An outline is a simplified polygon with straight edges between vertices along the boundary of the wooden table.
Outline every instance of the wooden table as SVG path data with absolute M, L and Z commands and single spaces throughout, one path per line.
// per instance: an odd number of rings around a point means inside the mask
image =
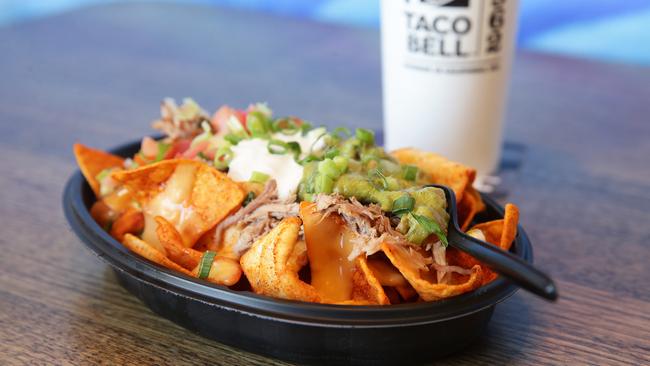
M 76 169 L 70 147 L 75 140 L 103 149 L 150 132 L 149 121 L 157 117 L 160 98 L 193 96 L 209 110 L 223 103 L 244 107 L 249 101 L 268 101 L 279 115 L 291 113 L 331 125 L 343 123 L 379 129 L 381 118 L 379 41 L 377 31 L 341 27 L 241 11 L 163 4 L 124 4 L 96 7 L 0 29 L 0 160 L 0 364 L 91 364 L 282 364 L 201 338 L 157 316 L 119 286 L 109 267 L 91 254 L 69 230 L 62 214 L 60 198 L 64 181 Z M 517 58 L 508 113 L 506 179 L 509 190 L 507 199 L 520 205 L 523 223 L 535 245 L 536 263 L 556 278 L 562 298 L 554 305 L 520 292 L 498 307 L 488 332 L 468 350 L 443 360 L 440 364 L 650 364 L 650 164 L 650 68 L 603 64 L 522 53 Z

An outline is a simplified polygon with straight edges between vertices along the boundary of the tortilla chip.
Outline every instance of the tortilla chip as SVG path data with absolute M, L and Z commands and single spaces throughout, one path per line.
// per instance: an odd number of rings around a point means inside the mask
M 504 218 L 483 223 L 474 226 L 469 230 L 480 230 L 485 237 L 485 241 L 507 251 L 512 245 L 517 233 L 517 228 L 519 217 L 519 209 L 513 204 L 508 203 L 505 207 Z M 447 259 L 450 264 L 466 268 L 472 267 L 476 265 L 481 265 L 484 273 L 483 280 L 483 284 L 487 284 L 497 278 L 498 275 L 469 254 L 454 248 L 447 248 Z
M 201 236 L 239 207 L 244 198 L 244 194 L 238 184 L 234 182 L 223 173 L 199 161 L 179 159 L 162 161 L 133 170 L 116 172 L 111 177 L 125 185 L 133 194 L 142 207 L 145 214 L 145 230 L 143 237 L 155 246 L 157 239 L 154 233 L 156 227 L 152 217 L 161 216 L 174 225 L 175 229 L 180 233 L 185 247 L 192 247 Z M 171 186 L 170 181 L 177 169 L 194 174 L 194 178 L 186 195 L 181 197 L 184 210 L 165 210 L 152 207 L 148 204 L 162 194 L 169 194 L 164 190 Z M 179 194 L 172 192 L 167 197 Z M 186 216 L 181 220 L 181 213 Z
M 412 148 L 403 148 L 391 152 L 391 155 L 397 159 L 400 163 L 417 166 L 424 175 L 424 179 L 431 184 L 438 184 L 447 186 L 453 190 L 455 194 L 457 202 L 462 200 L 465 192 L 472 184 L 476 175 L 476 170 L 458 163 L 453 162 L 435 153 L 427 152 Z
M 98 198 L 100 195 L 100 184 L 96 177 L 101 172 L 106 169 L 116 167 L 122 167 L 124 159 L 118 156 L 99 150 L 88 147 L 79 143 L 75 143 L 73 146 L 73 151 L 78 165 L 82 173 L 93 191 Z
M 288 270 L 298 272 L 308 263 L 307 249 L 305 240 L 298 240 L 295 245 L 288 259 L 287 264 Z
M 191 270 L 197 267 L 202 257 L 202 253 L 193 249 L 184 247 L 182 238 L 180 234 L 172 224 L 160 216 L 156 216 L 155 221 L 157 224 L 156 233 L 160 242 L 164 248 L 169 258 L 176 263 L 189 270 Z
M 413 287 L 408 284 L 407 285 L 401 286 L 396 286 L 395 289 L 403 300 L 407 302 L 411 302 L 415 300 L 418 296 L 418 294 Z
M 122 242 L 124 239 L 125 234 L 139 234 L 143 230 L 144 226 L 144 219 L 143 215 L 141 211 L 130 206 L 123 214 L 119 216 L 117 220 L 113 223 L 111 227 L 110 234 L 119 241 Z
M 320 302 L 320 297 L 312 286 L 300 280 L 295 265 L 290 264 L 290 258 L 294 248 L 298 243 L 298 236 L 301 226 L 301 220 L 296 217 L 288 217 L 266 235 L 258 239 L 246 253 L 240 259 L 241 266 L 254 292 L 260 294 L 279 298 L 312 302 Z
M 470 186 L 465 192 L 461 201 L 459 201 L 457 205 L 458 213 L 458 221 L 460 225 L 461 229 L 465 231 L 469 226 L 475 215 L 479 212 L 485 210 L 485 205 L 479 193 L 474 188 Z
M 369 267 L 366 257 L 360 256 L 355 261 L 356 268 L 352 277 L 353 283 L 352 296 L 352 300 L 360 303 L 364 303 L 376 305 L 389 305 L 390 301 L 386 295 L 379 280 L 375 276 Z
M 403 275 L 423 300 L 428 301 L 435 301 L 458 295 L 475 289 L 481 286 L 482 280 L 482 271 L 481 266 L 477 265 L 471 268 L 471 272 L 470 276 L 465 276 L 466 280 L 457 284 L 439 284 L 431 282 L 424 278 L 420 272 L 419 268 L 415 266 L 410 255 L 405 248 L 390 244 L 384 243 L 381 248 L 394 266 L 398 268 Z
M 398 287 L 399 286 L 408 286 L 408 283 L 401 273 L 392 264 L 385 256 L 377 258 L 377 255 L 373 255 L 373 257 L 368 259 L 367 263 L 373 274 L 378 280 L 382 286 Z
M 162 253 L 144 241 L 131 234 L 127 233 L 124 237 L 123 244 L 129 249 L 139 255 L 153 262 L 168 268 L 191 276 L 190 272 L 169 259 Z

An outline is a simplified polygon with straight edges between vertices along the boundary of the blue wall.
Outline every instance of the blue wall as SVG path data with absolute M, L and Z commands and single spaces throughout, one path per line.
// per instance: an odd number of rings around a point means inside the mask
M 650 65 L 650 0 L 568 0 L 564 1 L 542 0 L 521 0 L 519 43 L 519 47 L 553 53 L 610 61 Z M 203 3 L 252 9 L 272 13 L 312 19 L 319 21 L 366 27 L 378 27 L 379 0 L 163 0 L 180 3 Z M 0 0 L 0 25 L 14 23 L 94 4 L 111 2 L 111 0 Z

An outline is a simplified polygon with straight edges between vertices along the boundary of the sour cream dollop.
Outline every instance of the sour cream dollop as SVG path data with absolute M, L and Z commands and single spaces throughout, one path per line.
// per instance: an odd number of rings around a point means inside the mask
M 278 195 L 280 199 L 287 199 L 296 193 L 298 185 L 302 179 L 303 171 L 303 167 L 296 162 L 291 154 L 271 154 L 268 150 L 268 141 L 263 139 L 254 138 L 241 141 L 236 145 L 231 148 L 233 157 L 229 165 L 228 177 L 236 181 L 249 181 L 254 171 L 267 174 L 277 182 Z

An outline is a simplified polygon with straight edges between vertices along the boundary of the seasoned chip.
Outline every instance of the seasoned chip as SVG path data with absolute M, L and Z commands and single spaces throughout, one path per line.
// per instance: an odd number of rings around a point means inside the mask
M 161 216 L 171 223 L 181 235 L 184 247 L 192 247 L 203 234 L 212 228 L 230 213 L 239 207 L 244 198 L 244 194 L 238 185 L 221 172 L 199 161 L 177 159 L 166 160 L 129 171 L 115 172 L 112 177 L 126 186 L 133 194 L 143 208 L 145 219 L 145 225 L 143 239 L 156 247 L 160 247 L 155 231 L 157 226 L 154 220 L 154 216 Z
M 370 304 L 385 305 L 389 305 L 390 302 L 383 289 L 381 284 L 369 267 L 367 260 L 364 256 L 360 256 L 355 261 L 355 271 L 352 278 L 353 282 L 352 295 L 352 301 L 365 302 Z
M 485 209 L 485 205 L 479 193 L 472 186 L 468 187 L 463 196 L 462 200 L 458 202 L 457 206 L 458 210 L 458 221 L 462 230 L 467 230 L 473 219 L 476 214 L 477 213 Z
M 156 232 L 159 241 L 162 245 L 168 257 L 173 261 L 187 269 L 192 270 L 197 267 L 202 257 L 202 253 L 193 249 L 184 247 L 181 235 L 178 232 L 172 224 L 160 216 L 156 216 L 155 221 L 157 225 Z
M 144 226 L 144 219 L 143 215 L 141 211 L 133 207 L 129 207 L 123 214 L 119 216 L 117 220 L 113 223 L 111 227 L 110 234 L 119 241 L 122 242 L 124 238 L 124 235 L 128 233 L 133 234 L 139 234 L 143 230 Z
M 437 154 L 423 151 L 412 148 L 403 148 L 391 152 L 391 155 L 397 159 L 400 163 L 417 166 L 424 175 L 424 179 L 428 182 L 434 184 L 441 184 L 449 187 L 455 192 L 457 203 L 462 200 L 465 192 L 472 184 L 475 178 L 476 174 L 475 170 L 459 163 L 453 162 Z
M 475 236 L 483 236 L 478 238 L 499 247 L 504 250 L 509 250 L 516 236 L 519 217 L 518 207 L 513 204 L 506 204 L 505 209 L 504 218 L 483 223 L 476 225 L 469 230 L 468 234 Z M 477 265 L 481 265 L 484 273 L 483 280 L 483 285 L 492 281 L 497 277 L 497 274 L 470 255 L 454 248 L 447 248 L 447 260 L 451 264 L 465 268 L 469 268 Z
M 290 258 L 293 251 L 298 242 L 298 235 L 301 225 L 301 219 L 294 217 L 284 218 L 281 223 L 264 236 L 258 239 L 246 253 L 241 257 L 240 262 L 243 270 L 255 293 L 286 299 L 316 302 L 320 302 L 320 297 L 312 286 L 300 280 L 295 265 L 290 265 Z
M 144 241 L 131 234 L 125 234 L 123 244 L 129 249 L 139 255 L 153 262 L 170 269 L 175 270 L 188 275 L 192 275 L 189 271 L 169 259 L 162 253 L 155 248 Z
M 509 250 L 516 236 L 519 217 L 519 209 L 513 204 L 508 203 L 505 207 L 504 219 L 500 220 L 496 220 L 483 223 L 474 226 L 472 229 L 481 230 L 485 236 L 487 241 L 499 247 L 504 250 Z
M 471 268 L 471 274 L 467 276 L 457 283 L 453 284 L 442 284 L 434 283 L 425 278 L 421 273 L 422 270 L 415 264 L 419 261 L 413 261 L 412 254 L 407 249 L 400 246 L 386 243 L 382 244 L 382 250 L 393 264 L 399 270 L 423 300 L 428 301 L 433 301 L 459 295 L 477 288 L 482 284 L 482 271 L 481 266 L 477 265 Z
M 106 169 L 117 167 L 122 167 L 123 163 L 123 158 L 107 153 L 106 152 L 88 147 L 79 143 L 75 143 L 73 147 L 73 151 L 79 167 L 86 180 L 97 197 L 100 197 L 100 184 L 96 177 Z

